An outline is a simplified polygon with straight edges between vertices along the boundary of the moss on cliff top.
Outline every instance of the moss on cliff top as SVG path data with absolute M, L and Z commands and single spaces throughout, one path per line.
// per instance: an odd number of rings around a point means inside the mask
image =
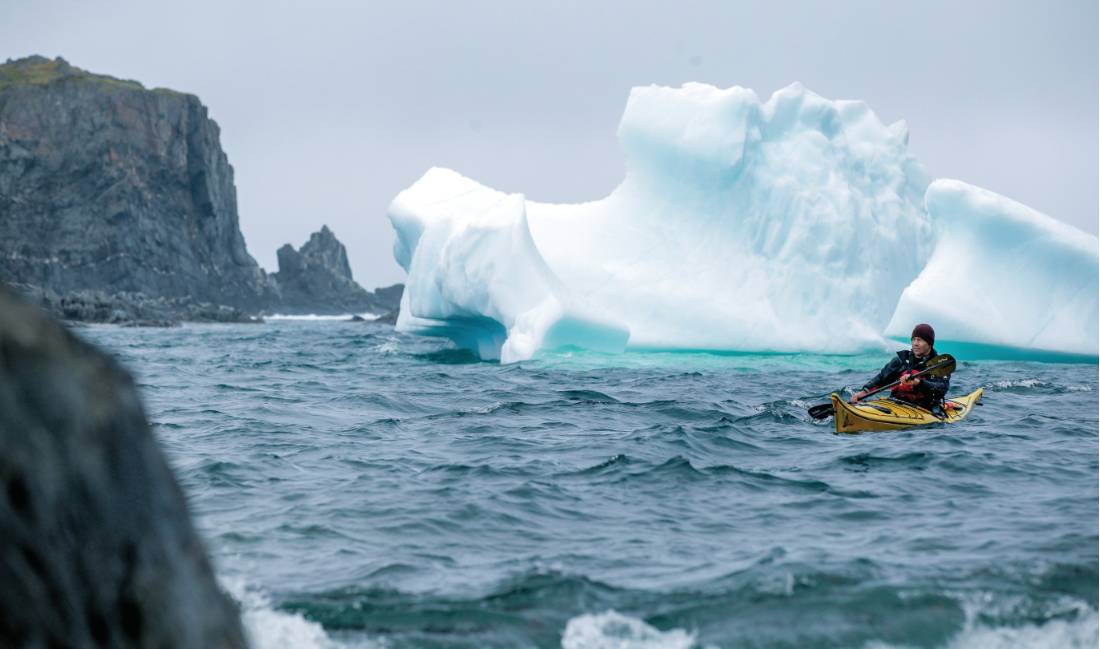
M 10 59 L 0 67 L 0 91 L 10 86 L 25 85 L 44 86 L 59 80 L 72 78 L 90 81 L 108 86 L 141 90 L 145 88 L 137 81 L 118 79 L 110 76 L 94 74 L 71 65 L 61 57 L 50 59 L 37 55 L 15 60 Z

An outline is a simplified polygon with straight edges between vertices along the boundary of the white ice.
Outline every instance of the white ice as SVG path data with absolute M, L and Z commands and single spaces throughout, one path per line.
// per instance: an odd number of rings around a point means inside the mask
M 915 321 L 936 322 L 937 340 L 970 342 L 1033 350 L 1096 355 L 1098 330 L 1098 239 L 991 191 L 954 180 L 940 179 L 931 184 L 925 197 L 927 209 L 937 230 L 936 247 L 924 270 L 904 291 L 885 334 L 906 337 Z
M 540 350 L 570 345 L 605 351 L 634 348 L 846 353 L 888 346 L 887 339 L 921 321 L 933 322 L 944 339 L 1096 354 L 1096 239 L 1031 211 L 1024 220 L 1005 198 L 988 210 L 982 201 L 941 199 L 940 182 L 924 197 L 930 179 L 908 149 L 905 123 L 884 125 L 862 101 L 829 101 L 794 83 L 762 103 L 751 90 L 691 83 L 679 88 L 645 87 L 632 90 L 618 133 L 628 169 L 624 181 L 603 200 L 577 205 L 540 204 L 487 188 L 450 170 L 433 169 L 395 199 L 388 212 L 397 233 L 395 256 L 408 273 L 397 329 L 447 337 L 489 359 L 524 360 Z M 954 295 L 950 309 L 937 302 L 937 284 L 946 280 L 996 283 L 999 279 L 961 274 L 991 261 L 1009 262 L 996 248 L 1025 237 L 1045 242 L 1027 253 L 1028 270 L 1053 281 L 1067 252 L 1092 283 L 1092 291 L 1059 290 L 1016 307 L 964 307 Z M 987 318 L 996 316 L 1016 322 L 988 328 Z M 1013 232 L 991 234 L 1003 220 Z M 1092 320 L 1074 323 L 1091 306 Z
M 530 358 L 540 348 L 572 345 L 606 351 L 622 351 L 629 335 L 625 326 L 574 296 L 547 267 L 531 238 L 523 197 L 493 191 L 446 169 L 433 169 L 393 201 L 388 214 L 398 234 L 394 255 L 409 274 L 397 321 L 397 330 L 448 337 L 485 358 L 508 362 Z

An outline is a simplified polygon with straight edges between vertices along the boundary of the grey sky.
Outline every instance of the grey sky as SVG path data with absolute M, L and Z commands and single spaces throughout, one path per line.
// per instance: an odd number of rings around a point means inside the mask
M 904 118 L 910 126 L 910 147 L 934 177 L 952 177 L 996 191 L 1096 235 L 1098 228 L 1098 17 L 1096 0 L 1041 2 L 503 2 L 120 2 L 6 0 L 0 4 L 0 59 L 36 54 L 62 56 L 80 68 L 198 94 L 222 128 L 222 142 L 236 173 L 242 229 L 253 257 L 275 271 L 275 250 L 283 243 L 299 244 L 326 223 L 347 246 L 356 279 L 368 288 L 401 280 L 404 274 L 391 257 L 392 234 L 384 213 L 390 200 L 432 166 L 448 166 L 493 188 L 552 203 L 601 199 L 621 180 L 624 166 L 614 134 L 631 86 L 695 81 L 752 88 L 762 98 L 796 80 L 829 99 L 864 99 L 885 123 Z

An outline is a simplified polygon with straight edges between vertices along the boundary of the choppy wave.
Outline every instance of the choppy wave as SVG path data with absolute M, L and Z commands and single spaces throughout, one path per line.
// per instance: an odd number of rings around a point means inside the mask
M 887 585 L 887 567 L 860 563 L 829 571 L 792 561 L 781 550 L 746 568 L 688 587 L 664 591 L 620 587 L 554 571 L 532 573 L 509 579 L 490 590 L 468 597 L 413 593 L 382 587 L 298 594 L 282 601 L 281 612 L 298 634 L 304 618 L 320 621 L 329 631 L 355 632 L 380 642 L 387 638 L 411 646 L 488 647 L 745 647 L 941 647 L 945 649 L 980 647 L 1092 647 L 1097 641 L 1096 605 L 1069 594 L 943 589 L 930 584 Z M 971 574 L 966 581 L 979 584 L 984 578 Z M 1095 574 L 1083 576 L 1095 585 Z
M 170 457 L 256 647 L 510 648 L 515 647 L 683 647 L 930 648 L 1095 646 L 1097 633 L 1098 406 L 1096 365 L 960 360 L 952 393 L 986 387 L 985 404 L 958 425 L 840 438 L 805 409 L 868 379 L 885 361 L 877 356 L 562 353 L 508 366 L 485 362 L 429 339 L 404 337 L 379 324 L 287 320 L 258 325 L 192 326 L 165 330 L 88 327 L 78 331 L 114 351 L 136 374 L 158 437 Z
M 1090 649 L 1098 645 L 1098 623 L 1096 610 L 1092 610 L 1073 620 L 1054 620 L 1039 624 L 1027 624 L 1009 627 L 990 627 L 978 624 L 967 628 L 948 643 L 948 649 L 1013 649 L 1024 647 L 1031 649 Z

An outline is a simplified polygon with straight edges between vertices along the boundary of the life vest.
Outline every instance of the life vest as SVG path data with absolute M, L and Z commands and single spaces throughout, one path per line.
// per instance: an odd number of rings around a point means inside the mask
M 915 394 L 915 386 L 911 383 L 900 383 L 891 390 L 891 395 L 896 398 L 902 399 L 908 401 L 915 401 L 920 398 Z M 913 369 L 902 371 L 899 379 L 919 373 L 919 370 Z

